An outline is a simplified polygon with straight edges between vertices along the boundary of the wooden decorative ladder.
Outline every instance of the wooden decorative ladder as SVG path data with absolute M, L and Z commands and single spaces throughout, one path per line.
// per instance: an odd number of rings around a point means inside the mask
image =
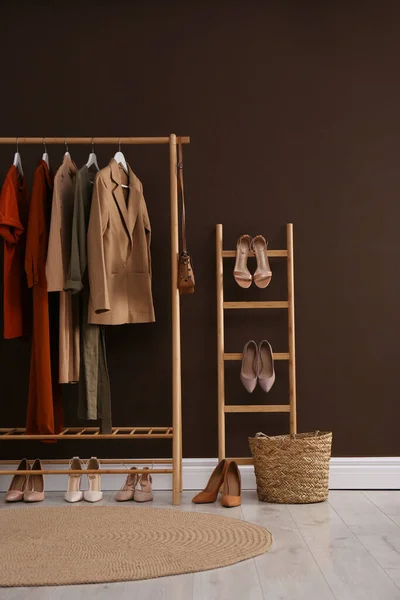
M 223 224 L 217 224 L 216 231 L 217 318 L 218 364 L 218 448 L 219 460 L 226 458 L 226 428 L 225 417 L 226 413 L 290 413 L 290 433 L 297 433 L 296 395 L 295 346 L 294 286 L 293 223 L 288 223 L 286 227 L 287 243 L 287 250 L 267 250 L 268 258 L 287 258 L 287 282 L 288 296 L 287 300 L 275 301 L 252 301 L 242 302 L 224 301 L 224 288 L 223 284 L 224 266 L 224 258 L 236 258 L 236 250 L 223 250 Z M 256 405 L 231 405 L 225 403 L 225 361 L 240 361 L 243 353 L 226 353 L 224 339 L 224 311 L 231 309 L 288 309 L 288 352 L 273 353 L 274 360 L 289 360 L 289 403 L 282 405 L 272 405 L 268 404 Z M 239 464 L 253 464 L 252 458 L 233 458 Z M 249 256 L 254 256 L 253 252 Z

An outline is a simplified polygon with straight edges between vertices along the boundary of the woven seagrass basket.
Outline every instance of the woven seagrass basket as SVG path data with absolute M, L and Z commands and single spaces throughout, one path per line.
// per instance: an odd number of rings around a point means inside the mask
M 274 503 L 306 503 L 321 502 L 328 498 L 329 464 L 331 453 L 332 433 L 316 431 L 312 433 L 293 434 L 269 437 L 262 433 L 257 433 L 255 438 L 249 438 L 249 442 L 254 461 L 255 474 L 257 483 L 257 492 L 259 500 Z

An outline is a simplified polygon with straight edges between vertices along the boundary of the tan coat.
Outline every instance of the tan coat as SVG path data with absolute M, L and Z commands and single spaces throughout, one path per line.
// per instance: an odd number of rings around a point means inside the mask
M 129 166 L 129 192 L 125 195 L 121 183 L 120 168 L 113 158 L 108 165 L 97 173 L 94 185 L 88 231 L 88 267 L 90 286 L 89 323 L 112 325 L 151 322 L 155 321 L 151 287 L 151 265 L 150 248 L 151 228 L 143 193 L 143 186 Z
M 71 250 L 72 222 L 74 201 L 74 190 L 76 167 L 71 158 L 65 155 L 62 164 L 57 171 L 54 180 L 50 230 L 46 266 L 46 275 L 49 292 L 60 291 L 59 353 L 59 383 L 66 383 L 77 382 L 79 378 L 80 350 L 79 339 L 79 302 L 78 297 L 64 291 L 68 273 Z

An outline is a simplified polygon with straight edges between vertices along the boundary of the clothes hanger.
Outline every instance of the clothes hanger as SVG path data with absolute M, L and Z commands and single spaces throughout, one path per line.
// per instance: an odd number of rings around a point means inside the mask
M 65 145 L 66 151 L 64 155 L 65 156 L 69 158 L 71 158 L 71 156 L 69 152 L 67 141 L 67 139 L 66 137 L 64 141 Z
M 49 156 L 47 152 L 46 142 L 45 141 L 45 137 L 43 137 L 44 152 L 42 156 L 42 160 L 46 162 L 48 167 L 50 168 L 49 160 Z
M 94 151 L 94 139 L 92 136 L 92 150 L 89 155 L 88 160 L 86 164 L 86 166 L 88 169 L 92 166 L 94 166 L 98 172 L 99 170 L 99 168 L 96 155 Z
M 13 164 L 18 170 L 21 176 L 23 176 L 24 175 L 22 165 L 21 157 L 19 151 L 18 136 L 16 139 L 16 151 L 14 157 Z
M 126 174 L 128 174 L 128 167 L 124 155 L 121 151 L 121 146 L 120 137 L 119 139 L 119 149 L 114 156 L 114 160 L 122 167 Z M 121 183 L 121 187 L 125 188 L 129 188 L 129 186 Z

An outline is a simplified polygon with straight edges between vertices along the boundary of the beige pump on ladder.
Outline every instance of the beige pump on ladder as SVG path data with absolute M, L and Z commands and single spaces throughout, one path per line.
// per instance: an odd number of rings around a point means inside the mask
M 218 447 L 219 461 L 226 457 L 225 435 L 226 431 L 225 413 L 290 413 L 290 433 L 297 433 L 296 400 L 295 343 L 294 294 L 294 262 L 293 239 L 293 224 L 288 223 L 286 227 L 287 239 L 287 250 L 268 250 L 268 258 L 287 258 L 287 274 L 288 296 L 287 300 L 271 301 L 224 302 L 223 282 L 224 258 L 233 258 L 237 255 L 235 250 L 223 250 L 223 224 L 217 224 L 216 229 L 217 319 L 218 363 Z M 282 405 L 230 405 L 225 403 L 225 372 L 224 365 L 225 361 L 240 361 L 243 353 L 226 353 L 224 347 L 224 309 L 288 309 L 288 352 L 273 353 L 274 360 L 289 360 L 289 403 Z M 238 464 L 253 464 L 252 458 L 234 458 Z

